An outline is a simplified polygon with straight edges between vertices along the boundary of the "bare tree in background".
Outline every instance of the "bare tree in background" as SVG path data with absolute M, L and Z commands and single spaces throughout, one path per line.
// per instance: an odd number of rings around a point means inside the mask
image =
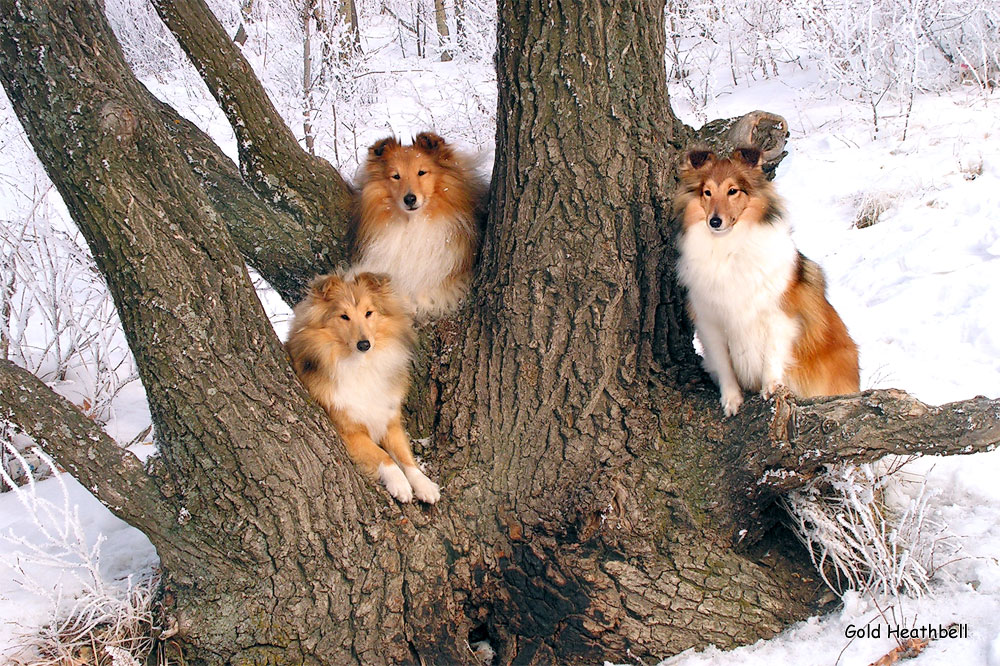
M 442 49 L 440 58 L 442 62 L 447 62 L 453 59 L 451 52 L 447 45 L 450 43 L 450 34 L 444 0 L 434 0 L 435 22 L 439 41 L 439 45 Z

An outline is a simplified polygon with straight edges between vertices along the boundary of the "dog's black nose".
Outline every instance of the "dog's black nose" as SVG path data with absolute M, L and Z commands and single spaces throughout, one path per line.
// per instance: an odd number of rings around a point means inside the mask
M 364 352 L 371 348 L 371 344 L 369 340 L 365 339 L 358 341 L 356 346 L 359 351 Z
M 415 194 L 411 193 L 407 193 L 403 198 L 404 204 L 408 207 L 412 208 L 416 202 L 417 199 Z
M 711 228 L 717 229 L 722 226 L 722 222 L 721 218 L 717 216 L 710 217 L 709 224 Z

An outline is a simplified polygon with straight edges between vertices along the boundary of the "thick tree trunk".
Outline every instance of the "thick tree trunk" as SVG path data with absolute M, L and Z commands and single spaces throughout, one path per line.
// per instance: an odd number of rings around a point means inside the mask
M 489 577 L 498 583 L 477 593 L 505 663 L 596 662 L 605 657 L 655 659 L 704 642 L 731 644 L 768 634 L 806 611 L 801 581 L 791 567 L 768 568 L 736 552 L 714 531 L 705 506 L 714 501 L 698 467 L 677 468 L 676 450 L 691 451 L 703 466 L 721 471 L 709 433 L 717 427 L 716 398 L 700 393 L 683 397 L 680 381 L 698 373 L 680 295 L 673 283 L 669 196 L 675 185 L 674 163 L 691 136 L 670 113 L 662 65 L 664 28 L 658 3 L 639 8 L 585 2 L 559 5 L 507 3 L 500 7 L 498 140 L 492 208 L 471 324 L 444 341 L 452 351 L 442 378 L 441 431 L 452 433 L 435 444 L 459 471 L 448 487 L 460 504 L 478 513 L 479 535 L 498 557 Z
M 979 400 L 934 410 L 899 395 L 879 393 L 798 405 L 783 395 L 767 406 L 751 398 L 738 418 L 722 421 L 715 392 L 701 374 L 674 274 L 676 256 L 668 212 L 678 153 L 696 137 L 673 117 L 664 90 L 662 5 L 506 3 L 499 8 L 497 156 L 481 268 L 465 313 L 435 325 L 423 341 L 430 379 L 419 382 L 432 442 L 423 452 L 444 493 L 435 507 L 399 506 L 358 477 L 324 414 L 307 401 L 254 295 L 242 263 L 247 258 L 292 301 L 312 262 L 319 268 L 337 254 L 348 192 L 339 175 L 289 142 L 287 128 L 259 138 L 276 116 L 221 39 L 203 2 L 160 0 L 159 9 L 216 90 L 241 137 L 243 177 L 268 203 L 255 199 L 206 137 L 154 101 L 129 71 L 94 1 L 0 0 L 0 77 L 18 115 L 107 278 L 149 397 L 160 454 L 146 471 L 42 385 L 8 363 L 0 363 L 0 415 L 41 440 L 112 509 L 150 535 L 164 565 L 164 616 L 188 663 L 475 663 L 466 638 L 488 635 L 504 664 L 654 661 L 689 647 L 749 642 L 806 615 L 819 588 L 796 545 L 773 529 L 768 511 L 776 494 L 816 472 L 818 464 L 913 449 L 916 433 L 971 432 L 960 443 L 971 450 L 993 446 L 1000 437 L 997 402 Z M 770 116 L 725 126 L 726 137 L 755 130 L 776 138 L 782 130 Z M 305 259 L 261 239 L 280 229 Z
M 86 446 L 65 447 L 60 462 L 104 479 L 93 487 L 104 502 L 147 531 L 160 556 L 165 576 L 167 611 L 195 657 L 209 661 L 329 661 L 400 662 L 413 657 L 403 631 L 401 548 L 391 545 L 407 533 L 377 494 L 355 473 L 324 414 L 309 404 L 253 292 L 240 255 L 142 89 L 129 72 L 97 4 L 4 2 L 0 4 L 0 77 L 28 135 L 89 244 L 112 293 L 147 392 L 160 450 L 151 474 L 140 485 L 132 477 L 143 472 L 125 458 L 130 475 L 108 476 L 99 464 L 116 459 L 107 441 L 79 434 Z M 40 392 L 25 393 L 23 381 L 7 384 L 1 396 L 13 422 L 35 424 L 16 409 Z M 144 507 L 152 493 L 130 490 L 153 483 L 163 499 L 156 510 Z M 144 524 L 135 515 L 171 516 Z

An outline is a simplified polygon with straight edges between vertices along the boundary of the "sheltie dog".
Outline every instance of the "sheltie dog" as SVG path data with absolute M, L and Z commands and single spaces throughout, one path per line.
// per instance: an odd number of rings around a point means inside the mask
M 858 351 L 842 320 L 826 298 L 823 270 L 796 250 L 777 195 L 761 169 L 761 152 L 754 147 L 737 148 L 730 158 L 720 159 L 707 149 L 690 151 L 681 170 L 679 187 L 674 202 L 674 215 L 681 223 L 678 277 L 687 290 L 688 307 L 703 347 L 704 365 L 720 387 L 722 408 L 727 416 L 736 414 L 743 401 L 743 389 L 758 391 L 767 399 L 781 384 L 787 386 L 795 396 L 806 397 L 851 393 L 859 391 Z
M 439 487 L 420 471 L 411 451 L 409 438 L 401 423 L 401 405 L 408 389 L 411 353 L 415 337 L 410 317 L 392 289 L 388 276 L 360 272 L 351 279 L 341 274 L 322 275 L 312 280 L 307 297 L 295 308 L 290 335 L 286 346 L 297 374 L 313 398 L 325 408 L 345 443 L 350 457 L 372 481 L 381 481 L 394 498 L 407 503 L 414 497 L 428 503 L 435 503 L 440 497 Z
M 486 187 L 469 162 L 435 133 L 425 132 L 417 135 L 411 146 L 403 146 L 393 137 L 382 139 L 371 146 L 359 178 L 360 197 L 351 232 L 357 270 L 389 274 L 397 292 L 406 300 L 417 317 L 436 317 L 455 311 L 468 290 L 478 246 L 479 226 L 484 209 Z

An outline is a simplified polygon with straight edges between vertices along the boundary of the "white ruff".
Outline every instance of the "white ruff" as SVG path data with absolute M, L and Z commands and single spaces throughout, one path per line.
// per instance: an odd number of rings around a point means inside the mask
M 404 395 L 405 382 L 400 379 L 406 375 L 409 353 L 405 348 L 392 342 L 385 342 L 381 348 L 377 340 L 368 352 L 354 352 L 337 363 L 331 374 L 332 388 L 329 394 L 329 402 L 342 411 L 352 420 L 365 426 L 371 439 L 377 443 L 385 436 L 389 421 L 398 415 Z
M 431 218 L 417 212 L 408 218 L 399 215 L 377 233 L 363 249 L 359 263 L 353 269 L 354 273 L 365 271 L 389 274 L 395 290 L 400 296 L 424 310 L 449 309 L 456 296 L 451 289 L 442 291 L 442 284 L 460 263 L 465 249 L 453 241 L 453 230 L 463 222 L 449 219 Z
M 686 228 L 680 238 L 679 280 L 686 286 L 690 303 L 695 315 L 695 324 L 705 352 L 705 366 L 720 384 L 725 405 L 727 386 L 727 365 L 734 371 L 740 387 L 750 390 L 773 389 L 769 384 L 782 381 L 784 370 L 790 359 L 792 345 L 798 334 L 798 324 L 781 310 L 781 300 L 791 280 L 797 254 L 787 224 L 779 220 L 772 224 L 737 223 L 728 234 L 714 236 L 705 222 Z

